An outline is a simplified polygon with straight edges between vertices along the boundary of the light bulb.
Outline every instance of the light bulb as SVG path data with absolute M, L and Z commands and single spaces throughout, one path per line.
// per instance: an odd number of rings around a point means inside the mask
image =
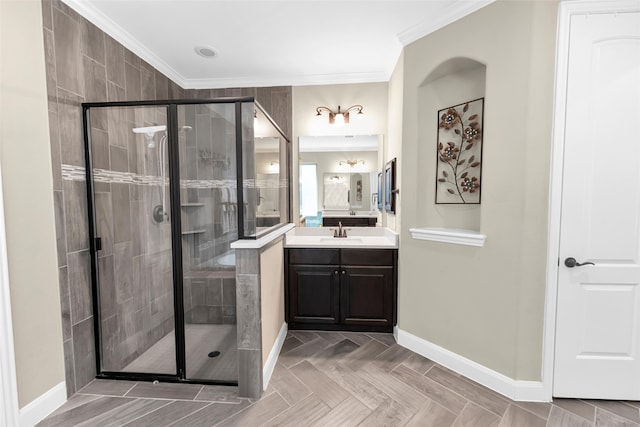
M 336 126 L 340 126 L 344 125 L 344 114 L 342 113 L 337 113 L 335 116 L 334 122 Z

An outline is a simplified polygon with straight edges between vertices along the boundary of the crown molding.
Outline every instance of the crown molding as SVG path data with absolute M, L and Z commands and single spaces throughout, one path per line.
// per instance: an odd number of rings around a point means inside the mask
M 184 88 L 184 77 L 170 66 L 115 22 L 87 1 L 81 0 L 63 0 L 61 1 L 124 46 L 180 86 Z
M 398 39 L 403 47 L 462 18 L 482 8 L 496 0 L 456 0 L 449 2 L 437 17 L 431 17 L 427 20 L 413 26 L 397 35 Z
M 183 79 L 181 86 L 185 89 L 210 89 L 236 87 L 254 87 L 277 86 L 293 86 L 343 84 L 356 83 L 368 83 L 385 82 L 389 80 L 389 73 L 385 72 L 365 73 L 344 73 L 313 75 L 299 75 L 263 77 L 250 76 L 244 77 L 221 78 L 199 79 Z
M 398 41 L 397 52 L 391 55 L 386 69 L 378 72 L 366 73 L 347 73 L 298 75 L 261 77 L 255 76 L 196 79 L 186 78 L 98 9 L 90 2 L 83 0 L 61 0 L 67 5 L 156 69 L 184 89 L 209 89 L 239 87 L 295 86 L 385 82 L 389 80 L 404 46 L 409 44 L 487 5 L 496 0 L 459 0 L 451 1 L 437 18 L 416 25 L 397 35 Z

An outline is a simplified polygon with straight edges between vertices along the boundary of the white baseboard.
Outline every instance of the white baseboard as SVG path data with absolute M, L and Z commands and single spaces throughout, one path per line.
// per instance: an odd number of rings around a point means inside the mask
M 267 359 L 267 360 L 263 369 L 263 390 L 266 390 L 276 364 L 279 355 L 282 347 L 286 338 L 288 328 L 286 321 L 282 326 Z
M 466 377 L 515 401 L 550 402 L 552 397 L 544 387 L 542 381 L 529 381 L 515 380 L 466 358 L 400 329 L 396 328 L 394 332 L 398 344 Z
M 20 427 L 32 427 L 54 411 L 64 403 L 65 403 L 67 399 L 66 382 L 61 382 L 19 410 L 19 423 Z

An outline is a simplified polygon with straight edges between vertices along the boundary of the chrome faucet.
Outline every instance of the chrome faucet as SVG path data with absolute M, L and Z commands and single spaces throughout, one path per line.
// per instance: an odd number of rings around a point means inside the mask
M 338 229 L 334 229 L 334 238 L 346 238 L 347 236 L 347 230 L 343 228 L 341 221 L 339 221 L 338 225 Z

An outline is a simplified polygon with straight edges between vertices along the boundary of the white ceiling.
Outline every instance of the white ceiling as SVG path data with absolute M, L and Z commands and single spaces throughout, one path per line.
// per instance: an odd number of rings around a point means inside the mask
M 488 4 L 494 0 L 154 0 L 62 0 L 68 5 L 184 88 L 213 88 L 374 82 L 387 81 L 404 46 Z M 218 54 L 213 58 L 203 58 L 194 52 L 196 46 L 212 47 Z

